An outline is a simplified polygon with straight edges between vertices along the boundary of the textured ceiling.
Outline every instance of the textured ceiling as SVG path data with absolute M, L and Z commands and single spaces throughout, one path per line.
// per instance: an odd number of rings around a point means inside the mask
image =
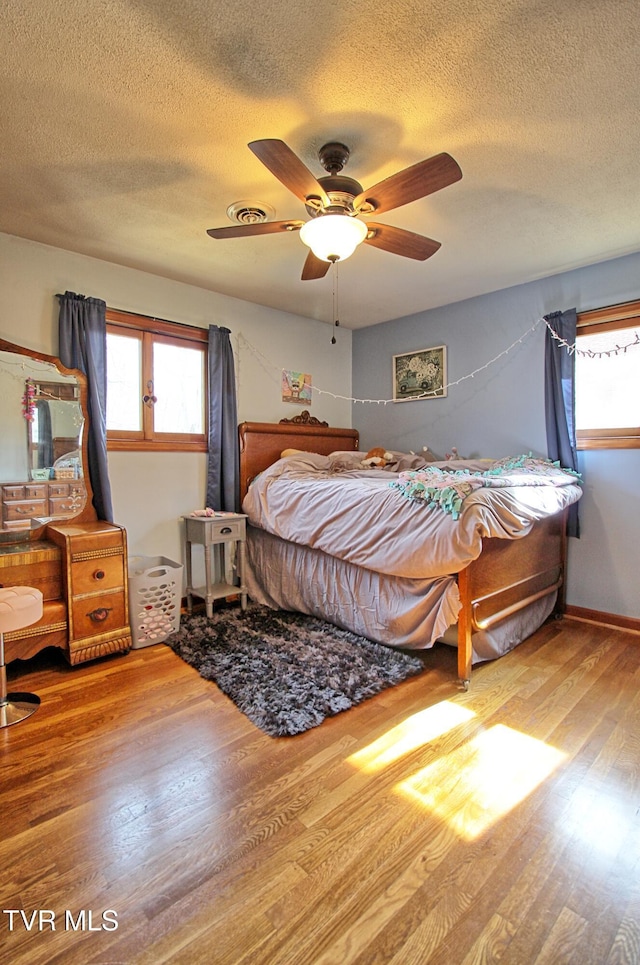
M 365 245 L 339 268 L 339 313 L 342 326 L 356 328 L 640 250 L 640 17 L 635 0 L 326 0 L 251 0 L 3 0 L 0 10 L 1 143 L 0 162 L 0 230 L 323 321 L 332 321 L 332 276 L 302 283 L 299 276 L 307 252 L 296 233 L 221 241 L 208 238 L 205 229 L 229 224 L 225 211 L 240 199 L 270 203 L 279 219 L 305 219 L 304 206 L 247 150 L 249 140 L 281 137 L 317 176 L 323 175 L 316 152 L 327 140 L 342 140 L 353 152 L 345 173 L 367 186 L 421 159 L 446 150 L 460 163 L 463 180 L 378 219 L 442 241 L 442 247 L 429 261 L 415 262 Z

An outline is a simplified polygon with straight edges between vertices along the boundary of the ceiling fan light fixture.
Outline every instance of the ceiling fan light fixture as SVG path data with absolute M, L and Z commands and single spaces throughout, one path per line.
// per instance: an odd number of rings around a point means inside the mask
M 305 223 L 300 231 L 301 241 L 310 248 L 315 256 L 321 260 L 329 262 L 345 260 L 354 252 L 357 246 L 365 240 L 368 232 L 367 226 L 360 220 L 345 214 L 327 214 L 316 217 Z

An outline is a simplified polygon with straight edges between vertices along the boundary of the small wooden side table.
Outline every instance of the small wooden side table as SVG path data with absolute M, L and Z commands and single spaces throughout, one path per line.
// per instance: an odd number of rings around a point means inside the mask
M 207 617 L 211 618 L 213 614 L 213 601 L 235 595 L 240 595 L 242 610 L 247 608 L 247 591 L 244 580 L 246 528 L 246 515 L 220 512 L 210 516 L 198 515 L 184 515 L 185 531 L 186 594 L 188 614 L 192 613 L 192 596 L 198 596 L 205 600 Z M 223 577 L 221 582 L 212 583 L 214 569 L 212 555 L 214 546 L 224 546 L 236 543 L 236 574 L 240 585 L 226 582 Z M 205 587 L 193 587 L 192 576 L 192 544 L 199 544 L 204 547 Z

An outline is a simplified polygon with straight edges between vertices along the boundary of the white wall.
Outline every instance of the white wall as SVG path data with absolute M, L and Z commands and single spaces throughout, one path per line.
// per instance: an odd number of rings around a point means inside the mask
M 531 328 L 546 313 L 575 307 L 579 312 L 640 298 L 640 254 L 635 254 L 375 326 L 353 332 L 353 394 L 358 399 L 390 399 L 392 355 L 442 344 L 448 346 L 449 382 L 456 382 L 483 366 L 516 342 L 514 349 L 473 377 L 451 387 L 447 398 L 385 405 L 354 404 L 353 425 L 360 430 L 362 447 L 378 446 L 417 451 L 425 444 L 441 455 L 455 445 L 461 454 L 499 457 L 531 451 L 547 456 L 544 411 L 544 324 Z M 640 595 L 638 591 L 638 547 L 640 543 L 640 449 L 581 452 L 579 466 L 585 477 L 584 495 L 580 503 L 581 539 L 569 541 L 567 601 L 572 605 L 630 617 L 640 617 Z
M 135 270 L 10 236 L 0 233 L 0 336 L 10 341 L 52 355 L 58 355 L 58 294 L 68 290 L 104 299 L 110 307 L 200 326 L 219 325 L 229 327 L 236 360 L 239 421 L 274 421 L 297 414 L 301 407 L 281 402 L 280 374 L 282 369 L 310 372 L 315 386 L 347 397 L 351 395 L 351 332 L 341 329 L 337 345 L 331 346 L 332 326 L 273 310 Z M 204 506 L 206 491 L 206 454 L 110 452 L 109 465 L 115 520 L 127 528 L 130 555 L 166 556 L 177 561 L 183 559 L 179 515 Z M 314 393 L 310 413 L 334 426 L 351 426 L 351 403 Z

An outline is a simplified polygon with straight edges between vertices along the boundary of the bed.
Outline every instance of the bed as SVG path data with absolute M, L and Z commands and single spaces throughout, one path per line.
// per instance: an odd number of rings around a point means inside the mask
M 502 655 L 533 633 L 549 616 L 563 612 L 567 508 L 581 496 L 579 480 L 549 465 L 549 479 L 521 479 L 491 459 L 427 464 L 421 457 L 392 451 L 386 468 L 363 468 L 357 430 L 332 428 L 306 415 L 278 423 L 245 422 L 239 426 L 242 511 L 248 516 L 245 578 L 251 599 L 269 606 L 309 613 L 384 644 L 409 649 L 427 649 L 440 639 L 458 646 L 458 679 L 467 690 L 473 664 Z M 441 491 L 429 501 L 414 491 L 435 471 L 438 478 L 480 482 L 455 505 L 446 506 Z

